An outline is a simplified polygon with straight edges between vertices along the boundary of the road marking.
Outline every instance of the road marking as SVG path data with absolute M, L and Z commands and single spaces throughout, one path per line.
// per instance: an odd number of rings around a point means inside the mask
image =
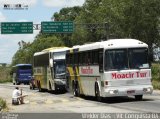
M 53 104 L 53 100 L 51 100 L 47 99 L 45 102 L 45 104 Z
M 62 102 L 68 102 L 70 101 L 66 99 L 62 99 Z
M 36 102 L 30 102 L 31 105 L 36 105 L 38 103 Z
M 83 99 L 78 97 L 76 99 L 81 101 L 85 99 Z

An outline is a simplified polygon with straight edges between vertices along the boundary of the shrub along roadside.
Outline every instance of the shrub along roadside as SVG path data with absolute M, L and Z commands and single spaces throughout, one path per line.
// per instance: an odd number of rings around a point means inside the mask
M 10 74 L 11 70 L 11 67 L 0 67 L 0 83 L 12 82 L 12 79 Z
M 4 80 L 0 80 L 0 83 L 3 83 L 12 82 L 12 79 L 2 79 Z
M 154 89 L 156 89 L 160 90 L 160 82 L 156 80 L 153 80 L 152 83 Z
M 6 101 L 4 100 L 0 97 L 0 111 L 6 109 L 7 107 Z
M 160 64 L 158 63 L 153 63 L 151 68 L 152 72 L 152 84 L 154 89 L 156 89 L 160 90 Z

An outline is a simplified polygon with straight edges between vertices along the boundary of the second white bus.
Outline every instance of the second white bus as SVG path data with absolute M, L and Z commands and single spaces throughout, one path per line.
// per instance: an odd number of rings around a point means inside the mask
M 49 48 L 44 50 L 40 52 L 36 52 L 34 55 L 34 78 L 37 86 L 40 92 L 41 91 L 45 89 L 46 89 L 50 91 L 65 91 L 66 89 L 66 82 L 65 77 L 66 69 L 65 65 L 66 66 L 65 62 L 66 50 L 68 50 L 68 48 L 66 47 L 52 47 L 54 48 Z

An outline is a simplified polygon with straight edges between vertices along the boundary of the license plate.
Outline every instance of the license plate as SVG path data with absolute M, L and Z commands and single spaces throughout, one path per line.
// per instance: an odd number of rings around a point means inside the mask
M 131 94 L 135 93 L 135 90 L 129 90 L 128 89 L 127 94 Z
M 128 84 L 133 84 L 134 83 L 133 80 L 129 80 L 125 82 Z

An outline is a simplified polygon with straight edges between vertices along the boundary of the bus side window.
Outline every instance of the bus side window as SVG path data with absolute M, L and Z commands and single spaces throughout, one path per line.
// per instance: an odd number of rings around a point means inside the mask
M 82 52 L 81 56 L 82 60 L 82 64 L 85 65 L 85 64 L 86 59 L 85 61 L 86 57 L 85 55 L 87 54 L 84 52 Z
M 70 65 L 73 65 L 74 63 L 74 57 L 73 56 L 75 55 L 71 54 L 70 55 Z
M 103 50 L 99 50 L 99 72 L 103 73 Z
M 98 64 L 99 57 L 98 59 L 98 57 L 99 53 L 98 55 L 98 50 L 93 50 L 92 59 L 93 57 L 93 64 Z
M 79 59 L 78 53 L 75 53 L 74 56 L 74 64 L 77 65 L 78 65 L 78 61 L 79 63 L 78 59 Z
M 88 64 L 91 65 L 92 63 L 92 54 L 91 53 L 93 52 L 89 51 L 88 54 Z
M 90 53 L 86 52 L 85 53 L 85 65 L 89 65 L 89 55 L 88 54 Z
M 67 67 L 70 63 L 70 59 L 69 54 L 66 54 L 66 61 Z
M 82 53 L 79 53 L 79 65 L 82 65 Z

